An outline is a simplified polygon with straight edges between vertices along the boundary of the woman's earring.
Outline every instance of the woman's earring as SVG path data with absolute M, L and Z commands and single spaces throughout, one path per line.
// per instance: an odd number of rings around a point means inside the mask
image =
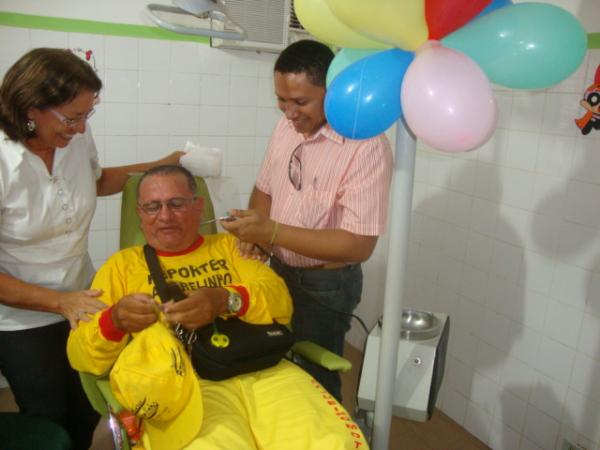
M 26 126 L 28 131 L 31 132 L 35 131 L 36 127 L 36 123 L 31 119 L 27 121 Z

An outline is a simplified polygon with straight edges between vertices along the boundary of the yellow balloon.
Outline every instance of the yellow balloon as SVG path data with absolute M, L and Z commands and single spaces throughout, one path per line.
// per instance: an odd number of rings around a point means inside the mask
M 329 8 L 324 0 L 295 0 L 294 5 L 296 14 L 303 27 L 319 40 L 340 47 L 378 49 L 389 48 L 390 44 L 374 40 L 353 30 L 337 18 Z
M 428 29 L 425 14 L 425 0 L 325 0 L 330 9 L 337 18 L 353 30 L 378 41 L 383 41 L 405 50 L 414 51 L 428 39 Z

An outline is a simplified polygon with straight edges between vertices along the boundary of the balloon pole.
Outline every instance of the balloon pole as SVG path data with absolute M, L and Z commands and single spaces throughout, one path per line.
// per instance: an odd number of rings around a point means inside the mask
M 373 450 L 388 450 L 389 440 L 396 373 L 401 325 L 402 306 L 405 289 L 405 281 L 411 217 L 416 145 L 416 141 L 401 118 L 397 123 L 395 145 L 394 171 L 390 204 L 390 237 L 383 314 L 382 334 L 379 356 L 372 443 Z

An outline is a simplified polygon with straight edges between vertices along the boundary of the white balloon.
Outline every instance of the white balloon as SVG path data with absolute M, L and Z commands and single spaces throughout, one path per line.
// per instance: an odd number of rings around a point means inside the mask
M 449 152 L 458 152 L 472 150 L 482 145 L 494 134 L 497 118 L 497 105 L 489 81 L 477 64 L 465 55 L 457 51 L 443 47 L 436 41 L 430 41 L 417 51 L 415 59 L 407 69 L 401 91 L 402 108 L 407 124 L 415 135 L 426 144 L 439 150 Z

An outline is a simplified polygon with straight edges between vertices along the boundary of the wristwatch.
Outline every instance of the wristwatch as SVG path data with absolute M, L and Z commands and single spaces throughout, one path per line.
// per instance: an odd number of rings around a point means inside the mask
M 227 314 L 232 316 L 237 315 L 241 309 L 243 305 L 242 297 L 238 292 L 234 291 L 229 291 L 229 295 L 227 301 Z

